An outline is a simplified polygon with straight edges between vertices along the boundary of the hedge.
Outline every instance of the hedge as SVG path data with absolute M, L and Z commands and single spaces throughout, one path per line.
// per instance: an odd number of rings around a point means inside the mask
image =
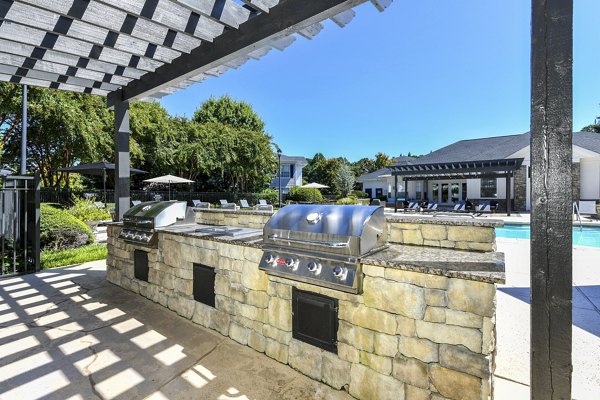
M 40 211 L 40 243 L 42 250 L 60 250 L 76 248 L 93 242 L 93 234 L 90 228 L 84 223 L 68 213 L 68 212 L 52 206 L 48 204 L 41 204 Z
M 319 189 L 313 188 L 305 188 L 296 186 L 291 188 L 287 197 L 288 200 L 302 202 L 312 202 L 317 203 L 323 201 L 323 197 Z

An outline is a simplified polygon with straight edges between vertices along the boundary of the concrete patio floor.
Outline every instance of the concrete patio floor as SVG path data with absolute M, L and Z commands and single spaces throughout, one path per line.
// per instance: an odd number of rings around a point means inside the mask
M 251 349 L 192 323 L 148 300 L 106 282 L 104 260 L 74 267 L 50 270 L 34 275 L 0 280 L 0 399 L 144 399 L 352 399 L 345 392 L 335 391 Z M 498 249 L 507 255 L 507 283 L 498 288 L 498 341 L 495 399 L 529 399 L 529 240 L 498 238 Z M 597 399 L 600 392 L 600 258 L 600 248 L 574 247 L 573 399 Z
M 497 238 L 497 249 L 505 254 L 507 280 L 505 285 L 500 285 L 497 297 L 497 348 L 495 389 L 496 399 L 520 400 L 529 398 L 530 336 L 530 308 L 529 304 L 530 292 L 530 263 L 529 240 Z M 573 346 L 572 357 L 573 363 L 572 398 L 580 400 L 598 400 L 600 396 L 600 249 L 591 247 L 575 246 L 573 253 Z
M 38 274 L 0 280 L 0 399 L 218 399 L 351 399 L 349 395 L 318 383 L 262 354 L 211 331 L 205 329 L 144 298 L 106 282 L 104 260 L 75 267 L 50 270 Z

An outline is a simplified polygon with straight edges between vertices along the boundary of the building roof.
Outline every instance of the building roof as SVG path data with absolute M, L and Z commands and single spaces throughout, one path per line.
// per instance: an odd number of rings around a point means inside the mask
M 317 35 L 324 27 L 322 22 L 329 19 L 342 28 L 356 15 L 353 7 L 365 1 L 332 0 L 325 2 L 306 2 L 302 0 L 147 0 L 11 0 L 0 3 L 0 80 L 15 83 L 107 96 L 107 104 L 112 107 L 116 102 L 158 98 L 205 79 L 239 67 L 251 59 L 258 60 L 274 49 L 283 50 L 300 37 L 309 39 Z M 373 5 L 381 11 L 390 4 L 392 0 L 372 0 Z
M 300 165 L 304 166 L 308 164 L 308 162 L 306 158 L 301 156 L 290 156 L 282 155 L 281 158 L 281 163 L 292 164 Z
M 420 157 L 407 162 L 403 161 L 393 165 L 420 165 L 429 164 L 452 163 L 471 161 L 481 161 L 505 159 L 530 145 L 531 134 L 527 132 L 522 134 L 474 139 L 464 140 L 459 141 Z M 586 149 L 600 154 L 600 134 L 589 132 L 574 132 L 573 137 L 573 144 Z
M 594 152 L 600 154 L 600 134 L 593 132 L 575 132 L 573 136 L 573 143 L 578 146 L 583 148 Z
M 530 136 L 528 132 L 523 134 L 465 140 L 462 140 L 449 145 L 423 156 L 411 162 L 412 165 L 431 164 L 449 162 L 494 160 L 507 158 L 530 144 Z
M 381 175 L 390 175 L 391 173 L 391 169 L 386 167 L 375 171 L 370 173 L 364 174 L 358 177 L 357 180 L 359 182 L 370 180 L 379 180 Z

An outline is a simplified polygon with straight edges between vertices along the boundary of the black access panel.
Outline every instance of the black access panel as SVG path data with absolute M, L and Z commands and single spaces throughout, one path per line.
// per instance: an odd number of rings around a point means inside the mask
M 140 250 L 134 250 L 134 277 L 139 280 L 143 281 L 148 282 L 148 274 L 149 270 L 148 261 L 148 253 L 144 251 Z
M 297 339 L 337 354 L 337 332 L 339 323 L 338 318 L 338 300 L 315 293 L 302 291 L 292 287 L 292 306 L 293 310 L 292 321 L 292 329 L 293 337 Z
M 214 289 L 216 272 L 214 268 L 201 264 L 193 263 L 193 292 L 194 300 L 212 307 L 215 307 L 215 291 Z

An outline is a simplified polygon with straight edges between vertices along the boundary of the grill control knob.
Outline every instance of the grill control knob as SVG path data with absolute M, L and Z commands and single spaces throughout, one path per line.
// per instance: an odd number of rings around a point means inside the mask
M 275 264 L 276 260 L 276 257 L 271 254 L 268 254 L 265 258 L 266 263 L 271 264 Z
M 341 266 L 335 266 L 333 269 L 333 275 L 337 278 L 341 280 L 343 280 L 346 278 L 347 272 L 346 268 L 345 268 Z
M 321 271 L 321 264 L 317 262 L 313 261 L 312 261 L 307 264 L 307 268 L 308 270 L 316 275 L 320 273 Z
M 298 263 L 297 261 L 290 257 L 289 257 L 285 259 L 285 264 L 289 269 L 293 270 L 296 270 Z

